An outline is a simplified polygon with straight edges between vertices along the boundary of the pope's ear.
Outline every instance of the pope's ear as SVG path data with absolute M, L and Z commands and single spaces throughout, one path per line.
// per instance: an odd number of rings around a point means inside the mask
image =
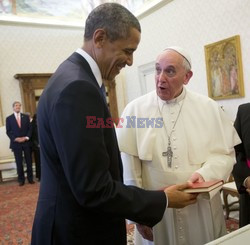
M 189 81 L 191 78 L 193 74 L 193 73 L 191 70 L 187 72 L 185 76 L 185 80 L 184 80 L 183 84 L 186 85 L 190 82 Z
M 97 47 L 98 48 L 99 48 L 103 46 L 103 44 L 107 38 L 107 36 L 105 30 L 101 29 L 97 29 L 94 33 L 93 36 L 93 40 L 95 44 Z

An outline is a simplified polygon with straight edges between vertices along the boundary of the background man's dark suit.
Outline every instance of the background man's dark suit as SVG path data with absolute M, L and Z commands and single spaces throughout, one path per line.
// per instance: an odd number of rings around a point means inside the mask
M 250 159 L 250 103 L 239 105 L 237 116 L 234 125 L 242 141 L 242 144 L 235 146 L 237 162 L 234 167 L 233 171 L 233 175 L 236 182 L 237 187 L 240 194 L 240 227 L 245 225 L 250 224 L 250 195 L 246 192 L 246 188 L 243 185 L 244 180 L 250 175 L 250 169 L 247 165 L 247 159 Z
M 41 177 L 41 173 L 40 156 L 40 147 L 38 135 L 37 118 L 36 114 L 34 114 L 33 119 L 31 123 L 32 131 L 31 140 L 32 146 L 32 150 L 34 154 L 35 165 L 36 169 L 36 177 L 39 181 Z
M 111 118 L 100 88 L 86 60 L 77 53 L 73 53 L 58 69 L 49 81 L 47 86 L 39 101 L 37 114 L 41 152 L 41 170 L 42 174 L 40 192 L 32 233 L 32 244 L 54 244 L 67 245 L 72 244 L 103 245 L 107 244 L 118 245 L 126 245 L 125 218 L 150 226 L 154 225 L 160 221 L 166 206 L 166 198 L 164 192 L 155 192 L 147 191 L 134 187 L 129 187 L 122 184 L 122 167 L 120 155 L 117 143 L 114 128 L 86 128 L 88 115 L 104 119 Z
M 16 162 L 17 168 L 18 178 L 18 182 L 22 185 L 25 181 L 25 179 L 23 167 L 23 152 L 24 154 L 25 160 L 27 168 L 27 177 L 29 182 L 32 183 L 33 181 L 32 167 L 31 150 L 30 140 L 20 143 L 14 141 L 18 137 L 31 137 L 31 130 L 30 119 L 27 115 L 20 113 L 21 123 L 21 128 L 19 128 L 17 121 L 15 117 L 14 112 L 13 114 L 7 117 L 6 120 L 6 132 L 8 136 L 10 139 L 10 147 L 12 150 L 14 154 Z

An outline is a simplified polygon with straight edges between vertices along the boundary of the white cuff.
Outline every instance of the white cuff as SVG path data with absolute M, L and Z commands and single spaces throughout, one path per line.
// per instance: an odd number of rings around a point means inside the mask
M 250 176 L 249 176 L 244 180 L 243 185 L 246 189 L 247 187 L 246 183 L 248 178 L 250 178 Z

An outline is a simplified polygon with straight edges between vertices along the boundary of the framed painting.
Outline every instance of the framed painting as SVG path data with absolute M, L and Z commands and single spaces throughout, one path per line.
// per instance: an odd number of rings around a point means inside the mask
M 237 35 L 205 46 L 205 53 L 207 74 L 208 94 L 211 98 L 215 100 L 235 98 L 244 97 L 244 85 L 243 78 L 242 63 L 240 43 L 240 37 L 241 36 Z

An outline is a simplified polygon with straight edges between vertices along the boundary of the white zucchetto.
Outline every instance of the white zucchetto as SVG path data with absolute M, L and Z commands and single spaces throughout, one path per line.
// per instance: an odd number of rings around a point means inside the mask
M 163 50 L 173 50 L 180 54 L 181 55 L 187 60 L 190 65 L 190 67 L 192 67 L 191 63 L 191 59 L 189 55 L 183 48 L 176 46 L 169 46 L 171 47 L 167 47 L 167 48 Z

